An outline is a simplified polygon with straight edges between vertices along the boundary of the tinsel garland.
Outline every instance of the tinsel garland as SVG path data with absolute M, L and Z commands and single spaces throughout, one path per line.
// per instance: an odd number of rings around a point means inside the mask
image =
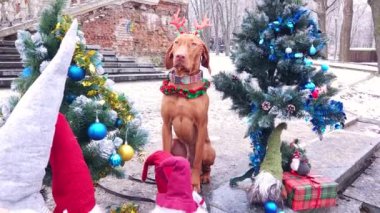
M 112 90 L 105 85 L 107 78 L 103 76 L 99 76 L 96 72 L 96 69 L 101 67 L 101 62 L 95 61 L 95 65 L 93 58 L 98 58 L 96 51 L 92 50 L 86 50 L 84 43 L 78 43 L 75 50 L 73 60 L 75 64 L 89 72 L 86 73 L 90 76 L 85 80 L 81 82 L 84 87 L 89 87 L 93 86 L 86 96 L 92 96 L 101 95 L 106 102 L 115 111 L 116 111 L 119 117 L 123 122 L 124 125 L 133 119 L 133 114 L 130 112 L 131 108 L 128 103 L 124 95 L 120 95 Z M 62 16 L 62 19 L 57 24 L 55 30 L 51 33 L 53 33 L 58 37 L 56 38 L 61 38 L 67 32 L 68 26 L 71 26 L 72 18 L 69 16 Z

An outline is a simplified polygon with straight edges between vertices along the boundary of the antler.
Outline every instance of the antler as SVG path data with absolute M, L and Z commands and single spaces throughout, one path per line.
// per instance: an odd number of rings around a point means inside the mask
M 180 18 L 179 16 L 180 10 L 180 8 L 178 8 L 177 12 L 173 15 L 172 19 L 173 20 L 169 23 L 175 26 L 180 33 L 183 33 L 184 31 L 183 27 L 186 21 L 185 17 Z
M 202 30 L 203 28 L 211 26 L 210 19 L 206 17 L 208 16 L 206 14 L 205 17 L 203 19 L 201 24 L 199 25 L 196 19 L 195 22 L 195 26 L 196 30 Z

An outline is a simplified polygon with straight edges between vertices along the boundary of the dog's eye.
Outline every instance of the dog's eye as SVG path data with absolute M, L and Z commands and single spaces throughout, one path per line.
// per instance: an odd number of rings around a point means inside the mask
M 178 41 L 173 42 L 176 44 L 178 44 Z
M 190 45 L 192 45 L 192 47 L 198 46 L 196 45 L 198 44 L 194 42 Z

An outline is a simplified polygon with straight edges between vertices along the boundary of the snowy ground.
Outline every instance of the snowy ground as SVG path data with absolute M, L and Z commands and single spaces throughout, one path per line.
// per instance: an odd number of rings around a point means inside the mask
M 208 194 L 222 184 L 227 182 L 230 178 L 240 174 L 246 171 L 248 167 L 248 156 L 250 149 L 248 140 L 243 138 L 247 124 L 234 112 L 229 109 L 232 101 L 220 99 L 222 94 L 211 87 L 208 91 L 210 98 L 209 121 L 209 132 L 212 143 L 217 153 L 217 158 L 212 171 L 212 184 L 204 187 L 204 193 Z M 347 70 L 331 69 L 328 71 L 336 74 L 338 78 L 334 84 L 342 90 L 336 97 L 344 102 L 345 108 L 349 113 L 349 116 L 360 116 L 366 118 L 380 120 L 380 86 L 380 77 L 374 77 L 369 73 Z M 160 107 L 162 95 L 159 90 L 161 83 L 160 81 L 143 81 L 141 82 L 132 82 L 118 83 L 114 86 L 119 90 L 125 92 L 133 102 L 138 111 L 142 113 L 143 127 L 149 131 L 149 144 L 144 148 L 147 155 L 161 148 L 161 126 Z M 155 187 L 150 185 L 138 183 L 124 179 L 120 180 L 110 177 L 104 178 L 100 183 L 115 191 L 126 194 L 147 197 L 154 199 L 156 191 Z M 307 141 L 316 137 L 304 120 L 296 120 L 289 123 L 289 129 L 283 134 L 283 139 L 287 140 L 291 140 L 296 137 L 301 139 L 301 141 Z M 215 75 L 221 71 L 233 72 L 234 67 L 230 59 L 223 55 L 217 56 L 212 53 L 211 60 L 211 75 Z M 98 188 L 96 194 L 98 203 L 105 208 L 128 201 L 109 194 L 103 190 Z M 124 166 L 126 174 L 139 178 L 142 170 L 142 162 L 135 158 Z M 153 204 L 139 203 L 141 207 L 141 212 L 148 212 L 148 210 L 153 208 Z M 10 91 L 9 90 L 0 90 L 0 98 L 5 97 Z M 49 204 L 53 205 L 50 199 Z

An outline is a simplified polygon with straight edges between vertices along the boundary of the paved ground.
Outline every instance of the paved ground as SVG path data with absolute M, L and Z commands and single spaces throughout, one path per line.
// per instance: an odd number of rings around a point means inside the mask
M 209 113 L 209 132 L 212 143 L 217 153 L 216 161 L 212 171 L 212 182 L 209 186 L 204 186 L 203 191 L 208 199 L 212 199 L 212 192 L 223 187 L 228 187 L 226 184 L 230 178 L 243 173 L 248 169 L 248 155 L 250 151 L 249 141 L 243 137 L 246 130 L 246 124 L 244 119 L 238 117 L 236 113 L 230 110 L 231 100 L 221 100 L 221 93 L 217 92 L 213 86 L 208 91 L 211 101 Z M 348 113 L 349 117 L 357 115 L 367 118 L 376 119 L 380 119 L 380 103 L 378 94 L 380 81 L 380 77 L 372 77 L 370 73 L 346 70 L 331 69 L 338 77 L 335 85 L 344 90 L 336 97 L 344 101 L 346 110 L 353 113 Z M 115 87 L 128 95 L 130 99 L 134 101 L 134 105 L 141 114 L 143 121 L 143 127 L 150 131 L 149 144 L 144 148 L 147 155 L 161 148 L 161 126 L 160 107 L 162 95 L 159 90 L 161 82 L 157 81 L 146 81 L 144 82 L 129 82 L 116 84 Z M 139 183 L 133 181 L 108 177 L 101 180 L 101 184 L 115 191 L 125 194 L 148 197 L 154 199 L 156 191 L 155 186 Z M 316 137 L 311 128 L 304 120 L 294 120 L 289 123 L 289 128 L 283 135 L 283 139 L 290 141 L 297 137 L 304 143 Z M 109 194 L 103 190 L 98 188 L 96 193 L 97 201 L 102 207 L 107 208 L 114 205 L 119 205 L 128 201 Z M 215 74 L 222 70 L 233 70 L 233 65 L 227 57 L 213 55 L 211 61 L 212 73 Z M 142 170 L 142 162 L 136 158 L 124 165 L 126 174 L 139 178 Z M 138 203 L 141 207 L 141 212 L 145 213 L 154 208 L 153 204 L 145 203 Z M 369 128 L 365 128 L 359 131 L 367 131 L 376 132 L 380 129 L 376 126 Z M 4 97 L 10 90 L 0 90 L 0 97 Z M 238 201 L 239 197 L 234 198 Z M 245 196 L 244 193 L 240 196 Z M 212 212 L 219 212 L 215 210 Z

